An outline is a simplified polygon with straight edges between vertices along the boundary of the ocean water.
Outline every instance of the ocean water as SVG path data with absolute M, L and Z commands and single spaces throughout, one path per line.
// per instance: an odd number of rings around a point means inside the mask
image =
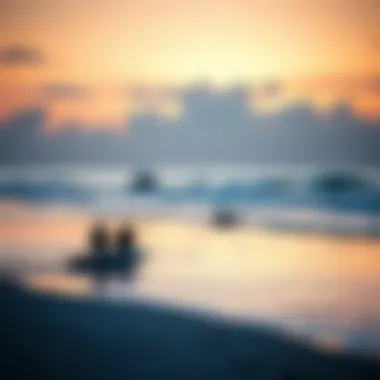
M 28 203 L 37 203 L 43 206 L 62 204 L 79 209 L 89 210 L 98 215 L 134 215 L 188 218 L 199 220 L 208 220 L 217 209 L 227 209 L 237 215 L 237 220 L 243 224 L 252 224 L 275 228 L 318 230 L 326 233 L 369 234 L 378 234 L 380 230 L 380 170 L 365 168 L 333 168 L 327 169 L 307 167 L 272 167 L 258 168 L 246 166 L 178 166 L 152 168 L 149 172 L 157 182 L 157 188 L 148 193 L 136 191 L 133 186 L 138 170 L 124 167 L 76 167 L 72 166 L 38 167 L 9 167 L 0 169 L 0 200 L 10 200 Z
M 150 192 L 135 191 L 134 184 L 136 169 L 121 167 L 9 167 L 0 169 L 0 269 L 16 272 L 28 286 L 46 291 L 123 301 L 133 298 L 200 310 L 246 321 L 269 323 L 283 328 L 288 333 L 325 349 L 353 351 L 362 354 L 378 356 L 380 352 L 380 241 L 380 172 L 374 169 L 362 168 L 334 168 L 326 169 L 305 167 L 285 168 L 276 167 L 256 168 L 240 166 L 178 166 L 151 168 L 150 173 L 156 178 L 158 186 Z M 112 231 L 126 220 L 135 225 L 144 260 L 135 283 L 130 284 L 115 278 L 101 288 L 90 278 L 68 273 L 66 264 L 70 258 L 86 251 L 86 234 L 93 219 L 104 218 Z M 230 210 L 236 217 L 236 225 L 228 229 L 220 229 L 212 225 L 213 215 L 219 209 Z

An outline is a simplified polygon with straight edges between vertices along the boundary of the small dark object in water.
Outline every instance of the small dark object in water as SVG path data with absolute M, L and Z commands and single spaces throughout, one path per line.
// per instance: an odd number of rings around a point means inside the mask
M 318 190 L 319 192 L 331 194 L 341 194 L 345 193 L 365 190 L 368 188 L 368 184 L 363 180 L 359 178 L 352 175 L 341 174 L 337 173 L 328 173 L 315 180 L 314 185 L 314 189 Z
M 218 209 L 220 210 L 216 210 L 212 217 L 212 224 L 217 227 L 222 228 L 229 228 L 235 226 L 238 222 L 237 216 L 236 215 L 232 210 L 226 209 Z
M 154 174 L 149 171 L 141 171 L 136 174 L 131 187 L 134 192 L 143 193 L 148 193 L 153 192 L 157 190 L 159 185 L 157 179 Z

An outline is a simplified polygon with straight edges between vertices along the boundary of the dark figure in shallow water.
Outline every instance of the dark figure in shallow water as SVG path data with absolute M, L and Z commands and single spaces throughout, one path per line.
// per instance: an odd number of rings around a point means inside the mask
M 70 270 L 81 273 L 90 274 L 96 276 L 97 279 L 101 279 L 111 270 L 111 249 L 109 235 L 108 231 L 104 223 L 97 221 L 90 229 L 88 235 L 88 247 L 84 256 L 80 255 L 70 260 L 68 264 Z
M 83 256 L 75 257 L 68 263 L 70 270 L 77 271 L 75 272 L 90 274 L 102 279 L 106 276 L 115 274 L 131 278 L 139 262 L 139 251 L 135 242 L 135 234 L 132 228 L 127 226 L 121 228 L 115 237 L 115 247 L 111 246 L 108 232 L 106 228 L 103 224 L 98 222 L 91 229 L 89 233 L 89 245 L 88 252 Z
M 119 272 L 129 275 L 132 275 L 138 263 L 138 251 L 136 243 L 135 233 L 131 227 L 127 225 L 122 227 L 118 232 L 116 236 L 116 253 L 115 251 L 116 259 L 116 266 Z
M 89 239 L 89 244 L 90 254 L 95 258 L 103 258 L 107 256 L 109 252 L 110 248 L 108 232 L 105 225 L 101 222 L 97 222 L 90 230 Z

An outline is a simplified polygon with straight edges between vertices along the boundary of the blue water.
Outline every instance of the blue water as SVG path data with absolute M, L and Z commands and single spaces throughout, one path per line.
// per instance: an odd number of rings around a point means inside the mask
M 202 167 L 178 166 L 151 169 L 150 173 L 157 181 L 157 187 L 148 192 L 140 192 L 134 188 L 134 182 L 137 171 L 131 168 L 117 167 L 16 167 L 0 169 L 0 199 L 47 204 L 69 204 L 74 207 L 80 207 L 109 213 L 130 211 L 147 213 L 174 214 L 180 215 L 183 210 L 208 211 L 223 207 L 248 215 L 261 215 L 261 223 L 268 222 L 269 210 L 271 223 L 275 225 L 289 224 L 291 217 L 301 212 L 310 214 L 309 221 L 319 219 L 319 224 L 331 229 L 335 224 L 344 222 L 350 224 L 350 229 L 371 229 L 369 218 L 375 219 L 376 229 L 380 215 L 380 172 L 374 169 L 328 169 L 299 167 L 291 168 L 264 168 L 216 166 Z M 363 226 L 363 217 L 367 218 Z M 358 218 L 354 223 L 352 217 Z M 321 215 L 329 216 L 323 219 Z

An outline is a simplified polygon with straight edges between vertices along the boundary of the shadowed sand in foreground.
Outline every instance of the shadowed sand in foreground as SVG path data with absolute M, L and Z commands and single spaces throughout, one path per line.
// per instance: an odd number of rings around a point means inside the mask
M 179 379 L 183 380 L 222 379 L 293 380 L 302 379 L 345 379 L 380 379 L 380 364 L 361 359 L 317 353 L 265 328 L 242 326 L 178 310 L 170 310 L 132 302 L 128 304 L 113 304 L 100 301 L 75 299 L 35 293 L 5 282 L 0 282 L 1 321 L 0 328 L 1 379 L 82 379 L 139 379 Z

